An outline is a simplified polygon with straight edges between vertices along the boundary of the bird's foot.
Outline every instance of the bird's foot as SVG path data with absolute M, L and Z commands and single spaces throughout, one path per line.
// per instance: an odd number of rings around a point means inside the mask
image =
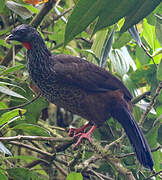
M 78 138 L 76 145 L 75 143 L 75 147 L 79 145 L 84 137 L 86 139 L 91 143 L 92 143 L 91 135 L 96 128 L 96 126 L 92 126 L 92 128 L 86 133 L 79 133 L 73 136 L 74 138 L 79 136 L 79 140 Z
M 69 136 L 72 137 L 73 137 L 84 132 L 84 130 L 90 126 L 89 122 L 88 124 L 85 125 L 79 128 L 70 128 L 69 132 L 68 133 Z

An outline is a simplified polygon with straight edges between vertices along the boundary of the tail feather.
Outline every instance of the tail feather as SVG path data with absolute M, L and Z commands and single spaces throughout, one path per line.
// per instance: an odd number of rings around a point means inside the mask
M 111 115 L 117 120 L 118 120 L 120 124 L 121 124 L 125 131 L 133 147 L 136 154 L 137 158 L 141 164 L 145 167 L 150 169 L 153 170 L 153 160 L 152 158 L 150 149 L 148 144 L 142 132 L 142 131 L 134 119 L 132 115 L 129 111 L 125 106 L 120 106 L 120 108 L 111 111 Z

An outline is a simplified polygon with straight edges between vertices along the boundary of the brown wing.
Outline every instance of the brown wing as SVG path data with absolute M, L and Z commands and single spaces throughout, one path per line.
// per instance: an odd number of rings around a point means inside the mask
M 71 85 L 79 87 L 87 91 L 98 92 L 104 92 L 110 90 L 115 90 L 119 89 L 123 92 L 125 97 L 130 100 L 131 98 L 132 100 L 132 96 L 129 91 L 121 81 L 117 78 L 104 69 L 93 64 L 83 59 L 77 57 L 66 55 L 55 55 L 57 56 L 52 56 L 52 60 L 53 64 L 52 69 L 55 74 L 59 80 L 60 82 Z

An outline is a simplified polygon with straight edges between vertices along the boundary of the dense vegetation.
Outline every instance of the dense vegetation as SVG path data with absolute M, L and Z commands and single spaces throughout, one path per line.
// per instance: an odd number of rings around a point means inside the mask
M 5 180 L 9 179 L 20 180 L 44 180 L 49 179 L 60 180 L 65 179 L 69 180 L 94 179 L 116 179 L 120 180 L 125 179 L 150 179 L 153 175 L 158 180 L 162 171 L 162 91 L 160 91 L 162 87 L 162 10 L 161 0 L 151 1 L 153 0 L 112 0 L 58 0 L 57 2 L 50 0 L 46 3 L 35 0 L 17 0 L 13 1 L 1 0 L 0 3 L 0 111 L 0 179 Z M 131 146 L 120 125 L 110 117 L 104 125 L 93 133 L 93 145 L 86 141 L 82 142 L 78 148 L 73 148 L 75 141 L 69 137 L 67 133 L 70 126 L 79 127 L 85 123 L 85 120 L 49 103 L 42 97 L 40 97 L 39 92 L 30 79 L 26 67 L 26 50 L 19 43 L 6 44 L 4 40 L 10 33 L 13 28 L 22 23 L 30 24 L 37 28 L 45 40 L 48 47 L 53 54 L 68 54 L 81 57 L 101 66 L 120 78 L 129 89 L 133 95 L 134 113 L 135 118 L 142 128 L 145 135 L 153 152 L 155 175 L 148 170 L 140 166 L 136 159 Z

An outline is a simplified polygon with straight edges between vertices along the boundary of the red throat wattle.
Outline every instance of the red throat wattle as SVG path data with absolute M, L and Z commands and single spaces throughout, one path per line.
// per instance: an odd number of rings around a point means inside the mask
M 32 49 L 31 48 L 31 47 L 30 43 L 26 42 L 22 42 L 23 46 L 28 50 Z

